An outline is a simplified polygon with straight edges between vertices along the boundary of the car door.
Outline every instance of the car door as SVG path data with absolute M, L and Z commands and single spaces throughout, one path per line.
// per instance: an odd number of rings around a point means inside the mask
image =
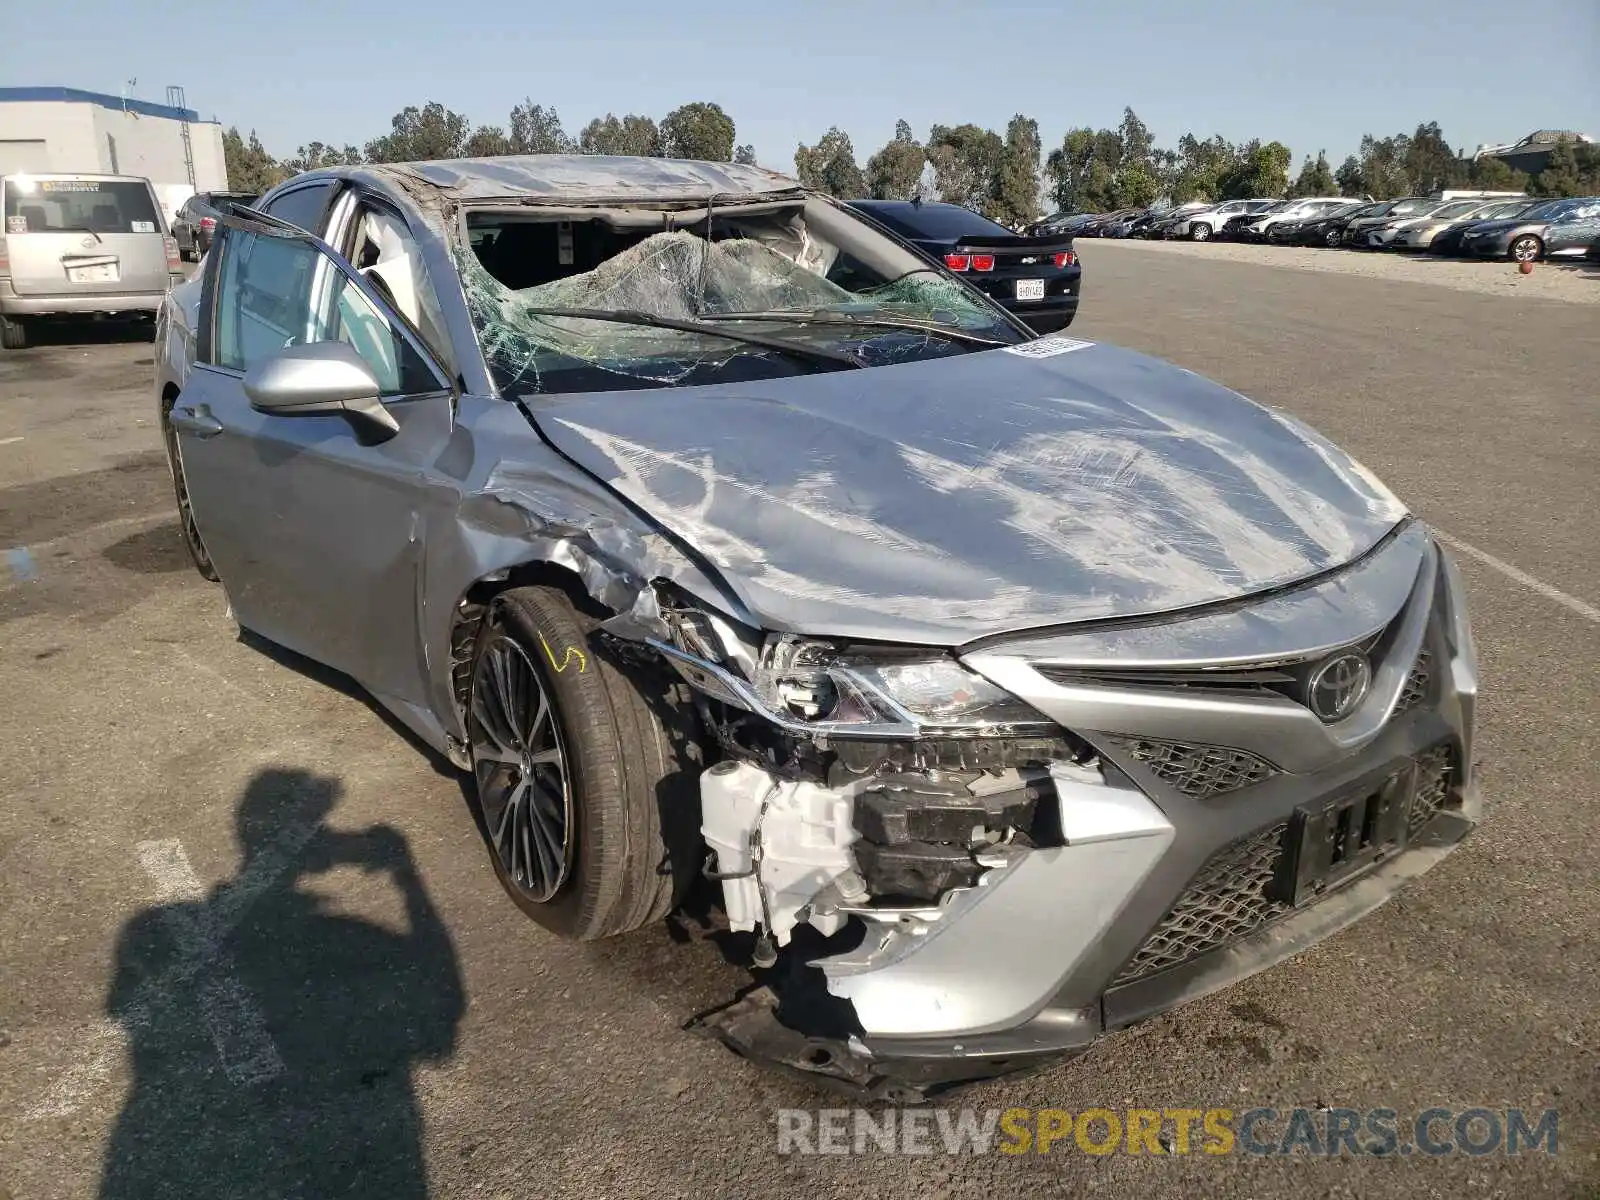
M 452 432 L 455 398 L 433 354 L 359 273 L 329 246 L 309 233 L 234 216 L 220 216 L 206 267 L 196 363 L 172 413 L 189 493 L 198 526 L 240 626 L 353 676 L 375 694 L 411 704 L 427 703 L 419 638 L 422 496 Z M 275 415 L 256 409 L 246 391 L 246 378 L 289 348 L 337 340 L 353 347 L 378 381 L 382 405 L 399 429 L 374 445 L 340 415 Z
M 1550 224 L 1545 231 L 1544 240 L 1547 254 L 1552 255 L 1581 253 L 1600 242 L 1600 201 L 1575 207 Z

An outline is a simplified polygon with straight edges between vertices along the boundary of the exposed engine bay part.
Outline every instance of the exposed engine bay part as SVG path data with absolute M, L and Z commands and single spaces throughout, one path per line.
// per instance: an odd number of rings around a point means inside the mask
M 720 880 L 731 929 L 748 932 L 760 926 L 779 946 L 788 945 L 794 925 L 806 919 L 827 936 L 839 931 L 846 918 L 836 912 L 818 913 L 810 907 L 814 898 L 831 886 L 841 898 L 862 899 L 867 895 L 853 867 L 848 845 L 858 836 L 851 823 L 852 795 L 807 782 L 784 782 L 748 763 L 725 761 L 711 766 L 701 777 L 702 836 L 715 855 L 715 878 Z
M 1053 794 L 1042 770 L 1031 784 L 1014 771 L 995 776 L 900 775 L 878 779 L 853 779 L 839 787 L 780 777 L 748 761 L 728 760 L 713 765 L 701 777 L 702 836 L 714 856 L 706 874 L 720 884 L 731 929 L 762 932 L 762 937 L 786 947 L 797 924 L 808 923 L 826 937 L 839 932 L 851 916 L 877 923 L 923 928 L 940 918 L 940 905 L 955 891 L 976 888 L 987 869 L 1010 865 L 1014 856 L 1057 829 L 1057 820 L 1037 821 L 1042 799 Z

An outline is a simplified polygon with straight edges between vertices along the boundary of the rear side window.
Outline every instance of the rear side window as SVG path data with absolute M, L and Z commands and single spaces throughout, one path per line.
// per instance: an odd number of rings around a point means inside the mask
M 1011 236 L 1010 230 L 970 210 L 951 205 L 925 205 L 920 208 L 911 207 L 888 211 L 865 208 L 861 210 L 902 235 L 914 238 L 954 239 L 966 236 Z
M 84 180 L 34 177 L 10 177 L 4 183 L 5 232 L 10 235 L 43 232 L 144 233 L 164 232 L 148 185 L 141 181 Z

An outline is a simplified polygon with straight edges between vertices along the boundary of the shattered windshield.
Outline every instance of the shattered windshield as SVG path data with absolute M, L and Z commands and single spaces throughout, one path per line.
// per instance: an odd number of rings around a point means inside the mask
M 823 201 L 799 199 L 786 203 L 713 206 L 712 212 L 591 209 L 551 211 L 491 208 L 469 210 L 457 258 L 468 306 L 488 365 L 502 392 L 529 394 L 742 381 L 802 374 L 841 366 L 870 367 L 956 354 L 1024 340 L 1025 336 L 977 293 L 864 223 Z

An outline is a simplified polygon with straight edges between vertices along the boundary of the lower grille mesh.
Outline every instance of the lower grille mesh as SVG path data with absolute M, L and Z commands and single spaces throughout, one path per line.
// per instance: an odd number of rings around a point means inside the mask
M 1248 935 L 1265 922 L 1289 910 L 1288 905 L 1267 898 L 1264 890 L 1275 874 L 1287 823 L 1280 823 L 1232 843 L 1211 858 L 1163 922 L 1156 929 L 1114 981 L 1113 987 L 1171 967 Z
M 1119 986 L 1178 965 L 1247 936 L 1293 909 L 1290 904 L 1268 898 L 1266 893 L 1279 865 L 1288 823 L 1282 822 L 1234 841 L 1211 857 L 1171 910 L 1109 986 Z M 1456 766 L 1455 750 L 1448 744 L 1437 744 L 1422 752 L 1416 759 L 1415 787 L 1407 816 L 1407 841 L 1416 836 L 1449 802 Z
M 1404 712 L 1426 700 L 1431 682 L 1431 653 L 1425 646 L 1420 652 L 1401 692 L 1395 708 L 1396 714 Z
M 1448 746 L 1435 746 L 1418 757 L 1416 785 L 1408 815 L 1408 837 L 1414 837 L 1448 802 L 1454 766 L 1452 753 Z
M 1163 782 L 1196 800 L 1236 790 L 1264 780 L 1275 771 L 1271 764 L 1251 753 L 1227 747 L 1169 742 L 1151 739 L 1117 738 L 1116 742 L 1135 760 Z

